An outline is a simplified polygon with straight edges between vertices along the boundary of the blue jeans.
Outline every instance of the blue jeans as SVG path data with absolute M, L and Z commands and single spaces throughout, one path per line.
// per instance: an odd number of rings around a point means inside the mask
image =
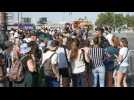
M 58 81 L 57 80 L 57 79 L 50 76 L 45 76 L 46 83 L 47 87 L 59 87 L 60 86 L 60 82 Z
M 99 81 L 100 87 L 104 87 L 105 83 L 105 67 L 103 66 L 98 66 L 100 67 L 96 67 L 96 68 L 92 70 L 93 74 L 94 79 L 93 77 L 94 81 L 93 82 L 93 87 L 97 87 L 97 80 L 99 75 Z
M 84 83 L 85 83 L 84 78 L 85 78 L 84 75 L 86 73 L 83 72 L 79 74 L 73 74 L 72 77 L 73 87 L 84 87 L 85 86 Z

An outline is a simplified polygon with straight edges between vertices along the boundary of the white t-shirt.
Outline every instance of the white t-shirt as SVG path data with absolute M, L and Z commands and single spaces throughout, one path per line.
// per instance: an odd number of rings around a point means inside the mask
M 113 44 L 112 41 L 113 34 L 108 34 L 107 36 L 106 34 L 106 38 L 109 42 L 111 46 Z
M 49 57 L 50 59 L 50 56 L 55 52 L 51 51 L 46 51 L 48 52 L 44 53 L 43 54 L 42 65 Z M 53 55 L 51 59 L 51 64 L 57 64 L 58 62 L 58 58 L 57 53 Z
M 56 52 L 57 52 L 58 56 L 58 67 L 61 68 L 66 68 L 67 66 L 67 62 L 65 54 L 65 51 L 63 47 L 59 47 Z M 68 55 L 68 50 L 66 49 L 67 57 Z
M 120 66 L 128 66 L 128 48 L 124 47 L 119 50 L 119 55 L 122 55 L 123 56 L 123 59 L 124 59 Z M 126 57 L 127 54 L 127 57 Z M 126 57 L 126 58 L 125 57 Z M 125 59 L 124 58 L 125 58 Z
M 78 74 L 84 72 L 85 70 L 85 64 L 83 60 L 83 58 L 81 54 L 82 54 L 81 50 L 79 50 L 78 55 L 78 57 L 75 61 L 71 62 L 72 70 L 73 75 L 74 74 Z

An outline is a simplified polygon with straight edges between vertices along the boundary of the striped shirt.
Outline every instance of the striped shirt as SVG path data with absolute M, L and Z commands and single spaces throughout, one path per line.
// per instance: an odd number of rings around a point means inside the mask
M 103 48 L 91 48 L 90 51 L 90 58 L 92 62 L 94 68 L 95 67 L 104 66 L 103 61 L 104 52 Z

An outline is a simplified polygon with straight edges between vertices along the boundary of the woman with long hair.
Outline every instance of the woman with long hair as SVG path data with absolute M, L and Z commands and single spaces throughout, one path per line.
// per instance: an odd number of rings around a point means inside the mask
M 72 69 L 72 82 L 74 87 L 84 87 L 85 85 L 84 77 L 86 68 L 85 66 L 86 66 L 84 61 L 84 57 L 85 55 L 85 59 L 88 63 L 89 61 L 88 56 L 89 55 L 85 53 L 84 56 L 82 50 L 78 47 L 80 47 L 80 41 L 78 39 L 74 39 L 71 44 L 71 48 L 70 52 L 69 56 L 70 54 L 69 58 L 70 56 L 70 61 Z
M 118 55 L 119 51 L 119 38 L 114 35 L 113 35 L 111 39 L 111 45 L 109 47 L 105 48 L 106 55 L 104 63 L 106 68 L 106 86 L 108 87 L 112 87 L 113 85 L 113 75 L 114 67 L 114 63 L 116 59 L 115 55 Z
M 104 87 L 105 83 L 104 85 L 105 81 L 105 67 L 103 63 L 104 55 L 104 49 L 100 47 L 102 46 L 100 46 L 101 40 L 100 41 L 99 37 L 95 37 L 93 40 L 94 45 L 93 46 L 90 50 L 90 58 L 92 62 L 92 66 L 93 70 L 92 68 L 93 76 L 93 81 L 94 79 L 93 83 L 93 87 L 97 87 L 97 82 L 98 80 L 97 80 L 99 76 L 99 82 L 100 87 Z
M 117 57 L 119 64 L 119 68 L 117 70 L 116 76 L 116 80 L 117 84 L 116 82 L 115 87 L 123 87 L 121 86 L 126 87 L 127 87 L 127 82 L 126 81 L 127 77 L 128 65 L 128 42 L 126 38 L 121 38 L 120 41 L 120 45 L 121 47 L 119 51 L 119 56 Z

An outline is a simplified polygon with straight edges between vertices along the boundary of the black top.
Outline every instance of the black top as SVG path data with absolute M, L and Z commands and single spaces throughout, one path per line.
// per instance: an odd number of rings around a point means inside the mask
M 108 40 L 103 36 L 99 37 L 101 38 L 101 43 L 100 44 L 101 48 L 106 48 L 110 46 L 110 44 Z

